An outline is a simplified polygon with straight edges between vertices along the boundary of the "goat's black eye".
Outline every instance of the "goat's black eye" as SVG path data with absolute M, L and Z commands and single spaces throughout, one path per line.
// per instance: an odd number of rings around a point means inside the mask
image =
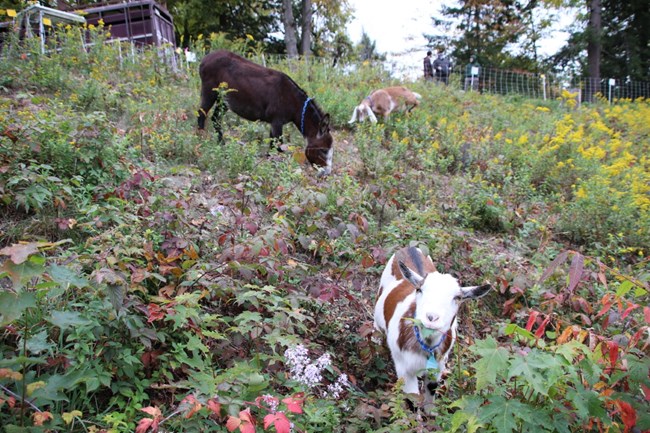
M 453 298 L 453 300 L 458 302 L 462 300 L 462 296 L 460 295 L 458 295 Z

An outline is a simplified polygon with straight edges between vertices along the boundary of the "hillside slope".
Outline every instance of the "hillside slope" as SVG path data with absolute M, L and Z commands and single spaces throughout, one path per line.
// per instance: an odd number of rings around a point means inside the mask
M 34 46 L 19 47 L 0 67 L 0 129 L 1 259 L 0 422 L 7 431 L 223 431 L 287 431 L 291 421 L 294 431 L 626 431 L 650 429 L 648 405 L 648 253 L 650 222 L 648 101 L 632 101 L 576 107 L 570 94 L 558 101 L 523 100 L 417 83 L 406 83 L 424 97 L 413 113 L 394 115 L 388 123 L 346 125 L 353 108 L 373 88 L 395 84 L 373 65 L 359 65 L 354 74 L 319 63 L 268 61 L 291 75 L 333 117 L 335 148 L 333 175 L 321 179 L 304 162 L 303 139 L 293 125 L 285 125 L 286 153 L 268 152 L 268 126 L 227 115 L 225 144 L 218 144 L 211 130 L 200 136 L 194 128 L 199 85 L 195 70 L 171 71 L 158 63 L 157 53 L 145 51 L 136 59 L 121 61 L 115 46 L 96 44 L 88 51 L 79 50 L 72 29 L 62 29 L 60 54 L 40 56 Z M 466 284 L 493 283 L 493 294 L 460 310 L 460 337 L 451 362 L 452 373 L 432 412 L 416 419 L 403 404 L 389 355 L 371 324 L 379 274 L 392 252 L 409 244 L 429 252 L 439 271 L 452 273 Z

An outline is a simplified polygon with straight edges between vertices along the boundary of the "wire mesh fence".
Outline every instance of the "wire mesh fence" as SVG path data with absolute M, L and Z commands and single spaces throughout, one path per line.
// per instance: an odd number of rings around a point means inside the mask
M 611 78 L 562 78 L 553 74 L 535 73 L 524 71 L 489 68 L 478 68 L 478 71 L 474 70 L 474 74 L 465 74 L 458 72 L 452 72 L 452 83 L 456 83 L 465 90 L 506 95 L 511 94 L 517 94 L 532 98 L 545 99 L 557 99 L 566 91 L 577 95 L 578 102 L 590 102 L 598 98 L 607 100 L 611 103 L 624 99 L 650 98 L 650 82 Z

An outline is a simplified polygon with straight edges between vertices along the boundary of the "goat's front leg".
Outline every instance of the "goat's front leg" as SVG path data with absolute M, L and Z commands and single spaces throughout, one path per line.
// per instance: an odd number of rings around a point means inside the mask
M 270 142 L 271 147 L 275 147 L 279 152 L 283 152 L 282 146 L 282 135 L 283 125 L 277 122 L 273 122 L 271 125 L 271 133 L 270 131 L 271 144 Z

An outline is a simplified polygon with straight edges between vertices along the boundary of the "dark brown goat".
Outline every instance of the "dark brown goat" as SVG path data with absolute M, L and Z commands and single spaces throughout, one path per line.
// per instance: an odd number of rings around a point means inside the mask
M 331 172 L 333 149 L 333 141 L 330 131 L 330 114 L 324 114 L 315 102 L 285 73 L 259 65 L 229 51 L 220 50 L 207 54 L 201 62 L 199 71 L 201 80 L 201 104 L 198 114 L 198 129 L 203 130 L 208 111 L 217 103 L 211 117 L 218 135 L 222 140 L 222 127 L 221 122 L 225 107 L 220 99 L 225 93 L 225 100 L 229 109 L 245 119 L 255 121 L 260 120 L 271 124 L 271 137 L 275 143 L 281 138 L 283 126 L 287 123 L 293 122 L 307 141 L 305 152 L 308 162 L 323 168 L 322 174 L 326 175 Z M 223 82 L 227 84 L 227 92 L 221 92 L 217 90 Z

